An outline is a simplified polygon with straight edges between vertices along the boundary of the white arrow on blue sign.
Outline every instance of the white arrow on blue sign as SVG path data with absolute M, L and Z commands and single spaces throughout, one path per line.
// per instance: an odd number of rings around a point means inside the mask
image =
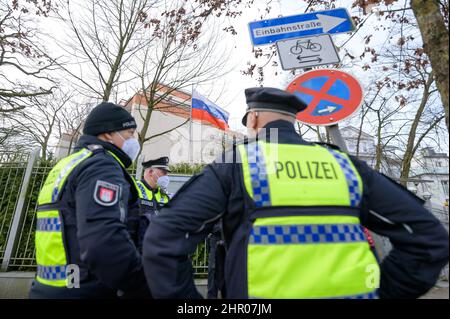
M 305 14 L 283 17 L 274 19 L 257 21 L 249 23 L 249 28 L 252 41 L 254 46 L 270 44 L 282 39 L 286 39 L 326 33 L 340 33 L 353 31 L 355 28 L 347 10 L 344 7 L 331 10 L 319 11 Z

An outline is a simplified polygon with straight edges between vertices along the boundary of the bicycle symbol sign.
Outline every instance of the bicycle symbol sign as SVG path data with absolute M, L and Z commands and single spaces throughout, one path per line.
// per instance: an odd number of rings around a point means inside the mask
M 289 84 L 286 90 L 296 95 L 306 103 L 308 104 L 307 108 L 303 111 L 297 114 L 297 118 L 300 122 L 311 125 L 333 125 L 349 117 L 358 110 L 362 102 L 363 92 L 358 80 L 349 74 L 335 69 L 321 69 L 304 73 Z
M 304 49 L 305 50 L 309 50 L 313 52 L 317 52 L 321 50 L 322 48 L 322 46 L 318 43 L 312 42 L 311 39 L 306 40 L 308 41 L 304 41 L 298 40 L 295 45 L 296 46 L 291 47 L 290 52 L 293 54 L 298 55 L 302 53 Z
M 285 70 L 300 68 L 304 68 L 327 64 L 335 64 L 340 62 L 339 56 L 335 47 L 329 34 L 322 34 L 324 35 L 304 37 L 295 39 L 283 40 L 277 42 L 277 46 L 282 67 Z

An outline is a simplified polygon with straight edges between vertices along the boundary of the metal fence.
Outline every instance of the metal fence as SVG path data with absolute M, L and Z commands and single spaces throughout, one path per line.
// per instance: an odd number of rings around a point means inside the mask
M 12 225 L 14 212 L 16 207 L 19 196 L 19 194 L 16 190 L 20 189 L 24 175 L 26 166 L 29 158 L 29 154 L 20 154 L 7 152 L 7 153 L 0 153 L 0 260 L 3 260 L 5 253 L 8 235 Z
M 34 237 L 37 199 L 39 192 L 46 177 L 54 165 L 56 161 L 43 161 L 38 158 L 38 149 L 31 153 L 0 153 L 0 256 L 1 270 L 34 271 L 36 267 Z M 196 277 L 203 277 L 207 276 L 208 260 L 206 241 L 198 246 L 191 258 Z M 189 179 L 190 175 L 173 176 L 169 191 L 175 192 Z M 448 231 L 448 210 L 432 209 L 433 214 L 444 224 Z M 390 242 L 384 238 L 380 243 L 385 251 L 390 251 Z M 441 275 L 448 281 L 448 264 Z M 134 166 L 128 170 L 133 176 L 138 169 Z
M 37 197 L 46 177 L 56 162 L 51 160 L 43 161 L 38 158 L 39 149 L 30 154 L 8 153 L 0 153 L 0 262 L 2 271 L 35 271 L 36 267 L 34 234 L 36 218 Z M 206 277 L 208 264 L 208 255 L 206 249 L 206 243 L 201 243 L 191 258 L 196 277 Z M 172 192 L 178 190 L 184 182 L 188 180 L 190 176 L 176 176 L 174 180 Z M 134 175 L 136 171 L 136 165 L 127 170 Z

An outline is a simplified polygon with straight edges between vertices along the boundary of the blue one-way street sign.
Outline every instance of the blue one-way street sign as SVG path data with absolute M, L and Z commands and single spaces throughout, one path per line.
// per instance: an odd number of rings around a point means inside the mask
M 274 43 L 278 40 L 311 35 L 327 33 L 336 33 L 349 32 L 355 29 L 350 16 L 345 8 L 332 9 L 334 10 L 318 11 L 300 15 L 290 16 L 267 20 L 263 20 L 249 23 L 249 28 L 252 41 L 255 46 Z

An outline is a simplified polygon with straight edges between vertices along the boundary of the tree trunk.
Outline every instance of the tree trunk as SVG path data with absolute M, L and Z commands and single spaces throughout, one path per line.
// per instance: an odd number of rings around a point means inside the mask
M 146 91 L 144 85 L 143 88 L 143 93 L 145 96 L 146 104 L 146 108 L 147 108 L 142 129 L 139 133 L 139 141 L 141 148 L 141 152 L 142 152 L 146 138 L 153 110 L 155 106 L 154 99 L 154 97 L 156 93 L 157 87 L 152 84 L 149 92 Z M 147 95 L 148 93 L 150 96 L 149 98 Z
M 41 159 L 44 161 L 46 161 L 47 157 L 48 142 L 48 138 L 47 136 L 44 140 L 44 141 L 41 146 L 42 148 L 41 153 L 42 151 L 42 155 Z
M 374 168 L 376 171 L 381 172 L 382 152 L 382 146 L 381 131 L 383 122 L 379 119 L 377 131 L 377 136 L 376 155 L 376 162 Z M 379 111 L 378 114 L 379 116 Z
M 430 60 L 433 71 L 435 75 L 436 85 L 440 94 L 445 113 L 447 129 L 449 130 L 449 37 L 442 13 L 441 13 L 438 0 L 411 0 L 411 5 L 420 29 L 424 45 L 424 49 Z
M 433 72 L 431 72 L 424 87 L 422 99 L 419 107 L 417 111 L 414 119 L 409 133 L 407 145 L 404 156 L 402 162 L 402 168 L 400 178 L 400 182 L 403 186 L 407 187 L 407 180 L 409 176 L 411 166 L 411 162 L 414 155 L 416 149 L 415 144 L 416 132 L 422 115 L 428 100 L 430 87 L 433 81 Z
M 368 107 L 366 111 L 365 112 L 362 108 L 361 111 L 361 118 L 360 122 L 358 135 L 357 139 L 356 150 L 356 157 L 359 158 L 360 148 L 360 144 L 361 140 L 362 132 L 365 116 L 366 116 L 369 109 Z
M 304 137 L 302 135 L 300 122 L 297 121 L 296 124 L 297 124 L 298 132 L 299 136 L 302 137 Z
M 107 83 L 105 83 L 105 87 L 102 100 L 106 102 L 108 102 L 112 91 L 117 73 L 124 54 L 124 49 L 121 47 L 116 58 L 114 63 L 110 71 L 109 77 L 107 81 Z

